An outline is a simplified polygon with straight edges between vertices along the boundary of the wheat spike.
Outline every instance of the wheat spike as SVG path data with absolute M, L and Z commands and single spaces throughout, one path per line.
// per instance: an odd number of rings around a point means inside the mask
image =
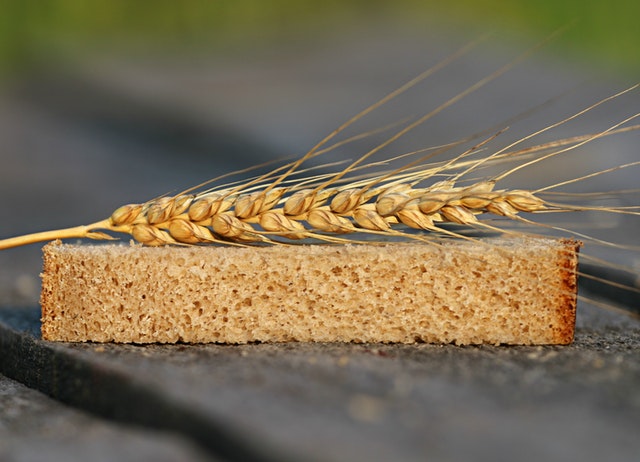
M 371 156 L 471 93 L 502 75 L 540 46 L 534 47 L 413 121 L 405 124 L 385 140 L 335 173 L 301 177 L 305 162 L 349 141 L 364 138 L 366 133 L 326 147 L 333 138 L 357 121 L 441 69 L 473 48 L 477 42 L 468 45 L 354 116 L 324 138 L 301 158 L 256 177 L 226 185 L 213 186 L 208 182 L 174 196 L 159 197 L 142 204 L 126 204 L 114 211 L 108 218 L 89 225 L 26 235 L 0 240 L 0 250 L 36 242 L 71 238 L 114 239 L 113 234 L 123 233 L 146 245 L 217 245 L 290 244 L 306 239 L 323 242 L 359 242 L 348 235 L 358 232 L 380 237 L 389 236 L 420 240 L 463 236 L 461 232 L 447 230 L 447 224 L 483 231 L 517 232 L 508 229 L 504 221 L 494 225 L 490 217 L 505 219 L 514 223 L 532 225 L 535 221 L 522 215 L 586 210 L 625 214 L 639 214 L 636 208 L 578 206 L 549 199 L 555 188 L 613 171 L 609 169 L 532 190 L 499 188 L 500 181 L 521 169 L 573 150 L 600 138 L 640 128 L 629 123 L 640 115 L 635 114 L 602 131 L 525 147 L 521 145 L 539 135 L 579 117 L 597 107 L 636 89 L 637 85 L 598 101 L 517 141 L 483 156 L 478 155 L 503 132 L 501 128 L 472 147 L 445 161 L 433 161 L 434 158 L 486 133 L 479 134 L 429 150 L 396 156 L 395 160 L 409 158 L 403 166 L 390 171 L 384 162 L 369 162 Z M 492 177 L 469 180 L 470 175 L 486 167 L 511 162 L 517 164 Z M 396 123 L 370 133 L 396 128 Z M 639 164 L 634 162 L 614 168 L 626 168 Z M 406 228 L 423 231 L 417 233 Z
M 268 185 L 250 193 L 238 194 L 223 190 L 190 195 L 181 194 L 173 197 L 162 197 L 143 204 L 127 204 L 115 210 L 109 218 L 91 225 L 24 236 L 0 241 L 0 249 L 28 243 L 63 238 L 111 239 L 104 231 L 126 233 L 145 245 L 226 243 L 283 243 L 278 238 L 289 240 L 308 238 L 333 241 L 327 234 L 341 234 L 359 232 L 391 233 L 411 238 L 420 236 L 396 230 L 398 224 L 438 233 L 441 229 L 437 223 L 451 223 L 468 226 L 482 226 L 479 216 L 492 215 L 514 219 L 525 213 L 576 210 L 572 206 L 546 201 L 531 190 L 495 190 L 495 180 L 484 180 L 460 188 L 452 182 L 441 182 L 426 188 L 416 188 L 415 184 L 442 172 L 443 168 L 433 167 L 410 175 L 412 183 L 404 183 L 407 175 L 400 172 L 381 181 L 382 176 L 370 176 L 365 184 L 377 186 L 369 189 L 344 186 L 317 191 L 309 188 L 299 190 L 294 186 L 269 189 Z M 456 168 L 455 162 L 447 170 Z

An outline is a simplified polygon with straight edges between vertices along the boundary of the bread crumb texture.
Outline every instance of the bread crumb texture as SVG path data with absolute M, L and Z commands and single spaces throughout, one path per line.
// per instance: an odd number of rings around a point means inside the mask
M 577 253 L 579 245 L 576 241 L 541 239 L 506 239 L 475 242 L 447 242 L 436 245 L 421 243 L 397 243 L 385 245 L 313 245 L 262 247 L 144 247 L 136 245 L 71 245 L 52 243 L 44 247 L 44 270 L 42 276 L 42 336 L 45 340 L 74 342 L 185 343 L 310 342 L 416 342 L 470 344 L 569 344 L 573 339 L 575 322 Z

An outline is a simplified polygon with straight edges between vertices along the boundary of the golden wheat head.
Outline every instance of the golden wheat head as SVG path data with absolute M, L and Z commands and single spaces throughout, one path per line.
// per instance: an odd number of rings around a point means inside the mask
M 406 159 L 402 166 L 390 169 L 385 162 L 370 162 L 372 156 L 432 117 L 506 72 L 538 47 L 534 47 L 415 120 L 405 124 L 372 149 L 334 173 L 310 174 L 314 169 L 305 163 L 338 146 L 378 131 L 374 131 L 329 145 L 335 136 L 360 119 L 433 74 L 472 49 L 473 42 L 343 123 L 298 160 L 279 166 L 264 174 L 224 185 L 212 180 L 173 196 L 163 196 L 144 203 L 122 205 L 107 218 L 93 224 L 26 235 L 0 240 L 0 250 L 36 242 L 68 238 L 115 239 L 114 234 L 125 234 L 145 245 L 279 245 L 300 242 L 355 243 L 364 241 L 362 236 L 369 235 L 365 242 L 374 243 L 390 238 L 417 239 L 431 242 L 444 238 L 470 239 L 466 231 L 519 234 L 524 232 L 510 225 L 528 226 L 537 224 L 531 217 L 537 214 L 588 210 L 637 215 L 637 208 L 577 206 L 557 201 L 553 193 L 554 188 L 619 169 L 634 166 L 636 162 L 532 190 L 504 188 L 500 182 L 512 174 L 532 165 L 573 150 L 602 137 L 640 128 L 630 123 L 640 114 L 634 114 L 597 132 L 524 147 L 525 143 L 612 100 L 637 89 L 637 85 L 586 106 L 572 115 L 550 124 L 506 146 L 487 152 L 488 146 L 498 138 L 502 130 L 488 131 L 470 136 L 444 146 L 399 156 L 394 160 Z M 472 147 L 456 153 L 447 160 L 437 161 L 438 156 L 449 153 L 472 140 L 478 140 Z M 487 166 L 507 166 L 498 174 L 484 178 L 477 175 Z

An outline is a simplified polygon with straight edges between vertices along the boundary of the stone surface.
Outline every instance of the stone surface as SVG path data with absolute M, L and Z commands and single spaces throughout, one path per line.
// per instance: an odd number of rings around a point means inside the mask
M 151 431 L 120 424 L 110 423 L 59 403 L 44 395 L 0 374 L 0 459 L 4 462 L 62 462 L 74 460 L 91 462 L 152 460 L 166 462 L 180 460 L 207 461 L 212 459 L 208 455 L 184 438 L 165 432 Z

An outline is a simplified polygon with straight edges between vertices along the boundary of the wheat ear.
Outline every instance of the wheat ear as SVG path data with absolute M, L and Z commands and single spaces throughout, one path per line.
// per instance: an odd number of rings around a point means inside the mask
M 498 182 L 520 169 L 572 150 L 601 137 L 639 128 L 625 125 L 640 115 L 634 115 L 603 131 L 514 150 L 520 144 L 580 116 L 598 106 L 637 88 L 633 87 L 601 100 L 570 116 L 533 133 L 486 156 L 477 158 L 478 151 L 499 136 L 500 131 L 448 161 L 428 162 L 436 156 L 457 147 L 472 137 L 448 144 L 421 157 L 413 152 L 414 160 L 395 170 L 353 174 L 381 164 L 369 161 L 370 157 L 434 116 L 500 76 L 541 46 L 547 39 L 412 122 L 406 124 L 391 136 L 336 173 L 298 178 L 304 163 L 349 140 L 325 147 L 337 135 L 363 117 L 435 73 L 473 48 L 477 42 L 471 43 L 354 116 L 324 138 L 301 158 L 248 180 L 206 189 L 210 181 L 172 197 L 161 197 L 142 204 L 129 204 L 116 209 L 109 218 L 88 225 L 31 234 L 0 240 L 0 250 L 37 242 L 72 238 L 115 239 L 110 233 L 125 233 L 144 245 L 163 245 L 226 244 L 235 245 L 291 243 L 303 239 L 313 239 L 325 242 L 357 242 L 347 234 L 356 232 L 424 240 L 433 237 L 464 237 L 442 226 L 447 223 L 484 230 L 504 232 L 504 227 L 496 227 L 481 218 L 488 216 L 500 217 L 523 223 L 532 224 L 521 214 L 580 210 L 576 207 L 543 199 L 540 194 L 577 179 L 533 190 L 496 188 Z M 514 161 L 519 163 L 498 176 L 469 183 L 465 178 L 484 167 Z M 616 213 L 637 214 L 638 211 L 619 208 L 599 208 L 598 210 Z M 404 232 L 407 227 L 429 233 Z
M 422 235 L 400 231 L 396 225 L 448 235 L 441 223 L 449 223 L 475 227 L 492 228 L 478 219 L 483 214 L 522 220 L 521 213 L 531 213 L 578 210 L 577 207 L 545 201 L 535 192 L 527 190 L 495 189 L 496 181 L 515 171 L 516 167 L 492 179 L 477 182 L 467 186 L 456 186 L 455 180 L 441 181 L 426 187 L 416 187 L 417 183 L 463 166 L 466 173 L 475 164 L 461 160 L 469 154 L 469 150 L 443 165 L 405 172 L 401 169 L 390 174 L 374 176 L 333 187 L 320 179 L 324 187 L 319 190 L 307 181 L 300 181 L 304 188 L 297 185 L 274 187 L 269 183 L 224 189 L 159 198 L 143 204 L 129 204 L 116 209 L 108 219 L 89 225 L 16 237 L 0 241 L 0 249 L 48 240 L 71 238 L 114 239 L 104 231 L 129 234 L 137 241 L 147 245 L 227 243 L 231 244 L 268 243 L 275 244 L 309 238 L 332 242 L 345 241 L 339 235 L 357 232 L 365 232 L 421 239 Z M 636 115 L 600 133 L 572 139 L 574 144 L 564 150 L 576 147 L 614 131 Z M 638 214 L 633 210 L 616 210 L 620 213 Z M 475 162 L 478 166 L 487 162 L 487 157 Z M 562 152 L 554 151 L 539 160 Z M 243 193 L 239 191 L 252 188 L 256 190 Z M 617 168 L 633 166 L 636 162 Z M 459 173 L 451 177 L 459 179 Z

